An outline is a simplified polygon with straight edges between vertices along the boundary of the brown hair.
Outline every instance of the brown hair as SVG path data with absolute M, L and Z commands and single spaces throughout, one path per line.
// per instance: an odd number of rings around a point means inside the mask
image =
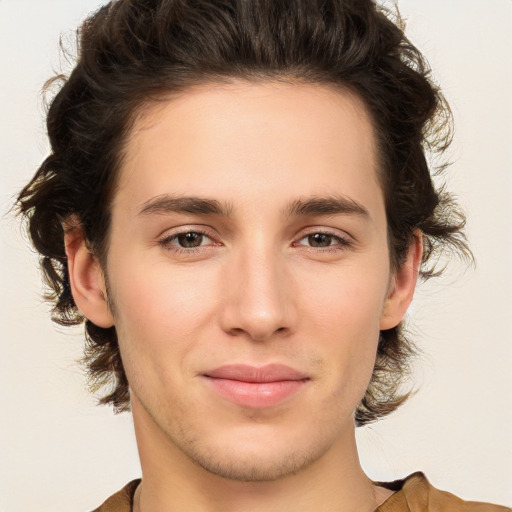
M 63 82 L 46 115 L 51 152 L 18 198 L 19 209 L 27 219 L 31 240 L 41 256 L 42 270 L 50 290 L 48 297 L 53 303 L 53 319 L 64 326 L 85 322 L 87 344 L 85 359 L 93 387 L 112 386 L 99 402 L 113 404 L 116 410 L 129 409 L 129 390 L 119 351 L 115 327 L 104 329 L 83 318 L 77 309 L 70 290 L 62 224 L 73 216 L 79 219 L 90 247 L 104 265 L 108 251 L 110 208 L 125 143 L 135 117 L 147 103 L 194 85 L 235 79 L 254 80 L 282 80 L 351 88 L 363 99 L 374 121 L 381 162 L 381 178 L 386 204 L 391 262 L 399 268 L 417 228 L 423 233 L 424 252 L 421 273 L 425 278 L 437 274 L 431 262 L 449 247 L 468 255 L 462 230 L 465 221 L 448 194 L 435 188 L 424 151 L 443 153 L 451 139 L 451 112 L 430 76 L 430 70 L 422 54 L 405 38 L 401 19 L 379 9 L 372 0 L 114 0 L 89 17 L 78 30 L 79 58 L 69 77 L 56 77 Z M 400 389 L 413 349 L 401 326 L 381 332 L 375 368 L 369 388 L 356 412 L 356 421 L 360 426 L 392 412 L 408 397 Z

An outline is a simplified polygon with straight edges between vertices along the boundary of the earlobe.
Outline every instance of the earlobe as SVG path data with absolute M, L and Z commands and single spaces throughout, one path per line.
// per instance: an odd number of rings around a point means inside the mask
M 416 285 L 422 258 L 422 235 L 420 231 L 416 230 L 412 241 L 409 248 L 406 260 L 400 268 L 395 272 L 391 286 L 383 308 L 380 324 L 380 330 L 387 330 L 396 327 L 403 319 L 412 300 Z
M 67 226 L 64 240 L 68 266 L 70 285 L 74 301 L 81 313 L 89 320 L 100 327 L 106 328 L 114 326 L 113 317 L 108 304 L 104 274 L 96 256 L 92 254 L 87 245 L 81 225 L 75 223 L 72 227 Z

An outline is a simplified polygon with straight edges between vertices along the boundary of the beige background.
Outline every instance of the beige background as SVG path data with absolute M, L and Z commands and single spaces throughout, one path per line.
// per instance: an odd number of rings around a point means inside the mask
M 512 505 L 511 357 L 512 353 L 512 269 L 512 177 L 512 0 L 400 0 L 399 6 L 409 21 L 409 36 L 428 55 L 436 75 L 454 109 L 457 127 L 449 184 L 465 206 L 469 220 L 469 235 L 479 266 L 463 274 L 458 263 L 442 283 L 421 285 L 411 312 L 411 327 L 425 353 L 415 378 L 422 389 L 413 400 L 391 418 L 358 432 L 363 464 L 372 478 L 389 480 L 423 469 L 434 484 L 464 497 Z M 48 319 L 48 307 L 40 298 L 41 288 L 34 255 L 28 250 L 19 228 L 7 212 L 14 195 L 25 184 L 47 152 L 39 90 L 46 78 L 66 63 L 58 60 L 57 45 L 60 32 L 72 39 L 71 30 L 100 0 L 0 0 L 0 344 L 0 512 L 63 512 L 92 510 L 108 495 L 139 475 L 137 454 L 129 415 L 114 416 L 109 409 L 95 407 L 93 398 L 87 395 L 77 360 L 81 355 L 82 330 L 59 332 Z

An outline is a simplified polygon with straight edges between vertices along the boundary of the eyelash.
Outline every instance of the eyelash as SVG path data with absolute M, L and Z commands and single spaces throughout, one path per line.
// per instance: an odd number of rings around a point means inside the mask
M 313 251 L 317 253 L 331 253 L 345 250 L 354 244 L 349 238 L 334 233 L 330 231 L 316 230 L 303 235 L 298 241 L 291 244 L 295 247 L 300 246 L 309 251 Z M 184 254 L 191 255 L 207 248 L 212 248 L 210 244 L 204 246 L 202 245 L 196 247 L 188 248 L 181 247 L 173 243 L 180 236 L 190 234 L 197 234 L 208 238 L 214 242 L 214 238 L 210 233 L 200 229 L 191 229 L 178 232 L 163 238 L 158 242 L 163 248 L 176 254 Z M 299 242 L 313 235 L 322 235 L 332 237 L 335 244 L 322 248 L 318 248 L 299 244 Z M 220 243 L 212 243 L 218 246 Z
M 332 238 L 335 243 L 334 245 L 330 245 L 326 247 L 321 248 L 309 246 L 304 246 L 307 250 L 312 251 L 324 253 L 333 253 L 345 250 L 352 246 L 352 241 L 348 238 L 332 232 L 331 231 L 317 230 L 318 231 L 313 231 L 306 234 L 299 239 L 299 242 L 309 237 L 316 235 L 323 235 Z M 294 246 L 301 245 L 294 242 Z
M 190 248 L 184 248 L 172 243 L 174 241 L 180 236 L 190 234 L 198 234 L 213 240 L 213 237 L 207 232 L 203 230 L 199 229 L 191 229 L 187 230 L 184 230 L 165 237 L 159 241 L 159 245 L 161 245 L 164 249 L 168 250 L 177 254 L 194 254 L 199 251 L 202 250 L 206 247 L 212 247 L 210 246 L 201 246 Z

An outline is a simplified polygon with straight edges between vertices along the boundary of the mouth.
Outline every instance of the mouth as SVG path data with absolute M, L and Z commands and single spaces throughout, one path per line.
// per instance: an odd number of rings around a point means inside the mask
M 296 395 L 311 380 L 308 376 L 288 366 L 277 364 L 272 364 L 261 367 L 256 367 L 248 365 L 225 365 L 207 372 L 203 376 L 211 388 L 224 399 L 241 406 L 258 409 L 273 407 Z

